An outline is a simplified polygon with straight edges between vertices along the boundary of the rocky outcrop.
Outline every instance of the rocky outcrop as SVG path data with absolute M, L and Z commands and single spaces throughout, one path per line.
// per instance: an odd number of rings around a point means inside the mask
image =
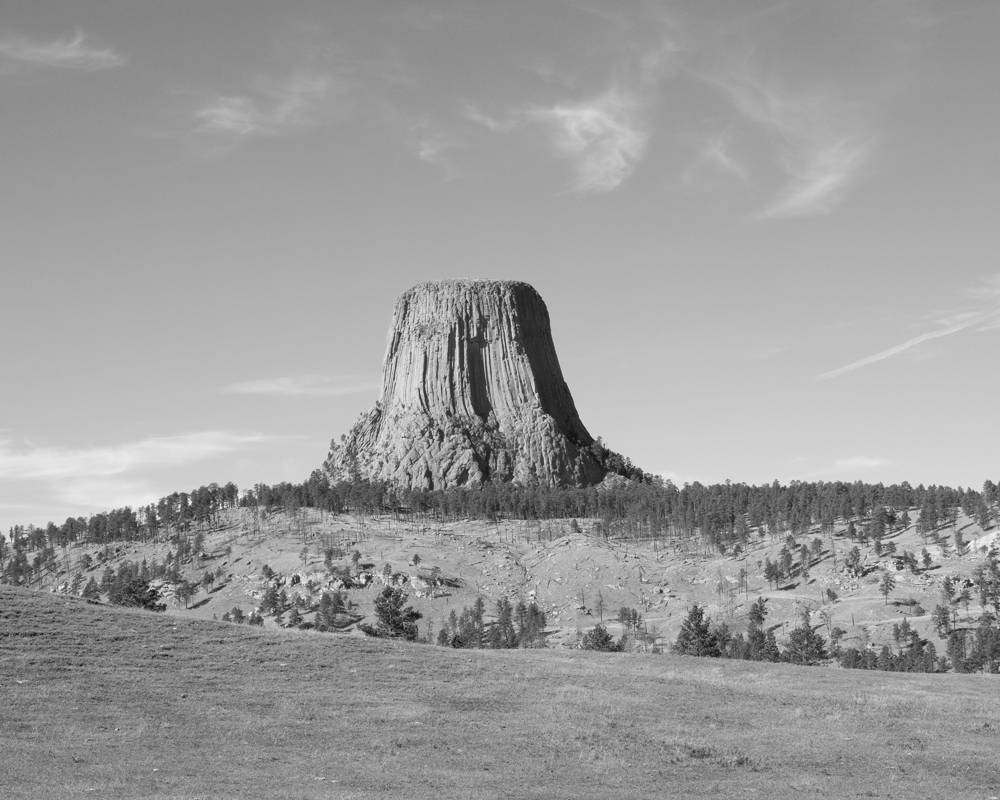
M 381 398 L 332 449 L 323 467 L 334 481 L 356 477 L 388 481 L 404 488 L 435 489 L 503 481 L 554 486 L 585 485 L 601 482 L 605 472 L 592 451 L 593 440 L 579 418 L 555 352 L 546 306 L 536 291 L 526 283 L 510 281 L 453 280 L 420 284 L 403 294 L 396 302 L 383 369 Z

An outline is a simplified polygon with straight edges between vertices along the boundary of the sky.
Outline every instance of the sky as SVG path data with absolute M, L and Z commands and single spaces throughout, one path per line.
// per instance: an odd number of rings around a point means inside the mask
M 457 277 L 526 280 L 546 299 L 563 372 L 586 427 L 640 467 L 676 481 L 854 480 L 978 486 L 999 478 L 996 347 L 1000 341 L 1000 263 L 996 256 L 1000 199 L 999 4 L 968 0 L 598 2 L 563 0 L 509 2 L 4 0 L 0 16 L 0 528 L 87 514 L 210 483 L 300 481 L 321 464 L 329 445 L 375 402 L 393 300 L 416 282 Z

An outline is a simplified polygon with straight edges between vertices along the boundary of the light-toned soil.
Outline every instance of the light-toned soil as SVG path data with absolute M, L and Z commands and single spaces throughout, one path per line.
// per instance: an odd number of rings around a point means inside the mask
M 943 654 L 944 646 L 933 627 L 930 614 L 941 600 L 942 577 L 970 578 L 998 531 L 984 531 L 964 516 L 955 523 L 969 546 L 966 555 L 942 557 L 941 548 L 921 538 L 913 526 L 885 538 L 900 554 L 907 549 L 918 556 L 925 545 L 935 559 L 930 569 L 915 573 L 894 570 L 890 556 L 876 557 L 871 547 L 858 545 L 870 573 L 854 579 L 843 572 L 843 558 L 853 545 L 839 526 L 835 538 L 823 537 L 823 553 L 810 567 L 808 580 L 795 578 L 778 588 L 765 582 L 761 566 L 766 558 L 776 561 L 783 542 L 756 534 L 741 557 L 721 556 L 687 542 L 633 542 L 596 535 L 593 521 L 582 520 L 438 522 L 406 518 L 330 515 L 306 508 L 293 515 L 281 512 L 256 519 L 249 509 L 225 512 L 218 526 L 205 531 L 206 559 L 193 559 L 184 566 L 185 577 L 197 581 L 206 570 L 222 569 L 226 577 L 210 591 L 199 590 L 185 607 L 168 599 L 168 614 L 215 620 L 235 606 L 248 613 L 259 604 L 265 584 L 261 570 L 265 564 L 286 578 L 286 592 L 304 592 L 304 587 L 287 585 L 294 573 L 329 586 L 323 553 L 334 544 L 347 554 L 333 563 L 350 567 L 349 554 L 356 549 L 377 574 L 387 562 L 393 571 L 431 582 L 435 567 L 443 577 L 457 579 L 458 587 L 440 587 L 422 598 L 407 584 L 409 602 L 422 613 L 421 634 L 433 638 L 452 610 L 459 612 L 482 595 L 490 612 L 500 596 L 537 602 L 548 615 L 550 645 L 574 645 L 581 633 L 603 620 L 617 636 L 622 628 L 614 621 L 621 606 L 639 609 L 649 633 L 648 647 L 670 645 L 691 603 L 704 605 L 713 619 L 726 621 L 734 632 L 745 628 L 748 607 L 758 595 L 768 598 L 768 626 L 777 626 L 778 639 L 798 623 L 805 609 L 826 635 L 835 625 L 847 631 L 843 645 L 862 647 L 892 643 L 892 626 L 905 618 Z M 162 560 L 172 545 L 164 542 L 115 544 L 116 554 L 108 563 L 114 568 L 122 561 Z M 71 546 L 61 555 L 62 571 L 46 580 L 42 588 L 64 590 L 85 552 L 96 556 L 98 546 Z M 367 587 L 345 592 L 359 614 L 370 615 L 380 583 L 374 581 Z M 974 588 L 970 605 L 951 605 L 960 620 L 976 618 L 981 611 Z M 892 571 L 897 586 L 886 602 L 877 585 L 884 570 Z M 105 563 L 83 574 L 99 579 Z M 741 590 L 739 574 L 745 569 L 749 577 Z M 951 542 L 954 528 L 939 532 Z M 809 544 L 819 531 L 797 540 Z M 828 599 L 828 588 L 837 594 L 835 602 Z

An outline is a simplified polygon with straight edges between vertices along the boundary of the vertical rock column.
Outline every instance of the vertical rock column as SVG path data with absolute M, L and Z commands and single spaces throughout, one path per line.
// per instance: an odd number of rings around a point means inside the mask
M 403 294 L 396 303 L 383 367 L 381 397 L 373 409 L 364 414 L 341 442 L 334 442 L 324 467 L 333 480 L 357 477 L 388 481 L 400 487 L 434 489 L 507 481 L 554 486 L 587 485 L 601 481 L 605 473 L 588 447 L 594 442 L 581 422 L 555 353 L 546 306 L 536 291 L 525 282 L 454 280 L 420 284 Z

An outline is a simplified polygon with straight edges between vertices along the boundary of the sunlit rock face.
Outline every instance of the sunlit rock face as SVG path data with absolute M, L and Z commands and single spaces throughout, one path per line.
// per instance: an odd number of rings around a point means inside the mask
M 356 477 L 387 481 L 402 488 L 436 489 L 478 485 L 488 481 L 555 486 L 579 486 L 600 482 L 605 473 L 589 448 L 594 441 L 582 423 L 561 372 L 552 338 L 547 308 L 538 293 L 527 283 L 508 281 L 451 280 L 421 284 L 404 293 L 396 302 L 384 363 L 380 399 L 332 449 L 323 467 L 334 481 Z

